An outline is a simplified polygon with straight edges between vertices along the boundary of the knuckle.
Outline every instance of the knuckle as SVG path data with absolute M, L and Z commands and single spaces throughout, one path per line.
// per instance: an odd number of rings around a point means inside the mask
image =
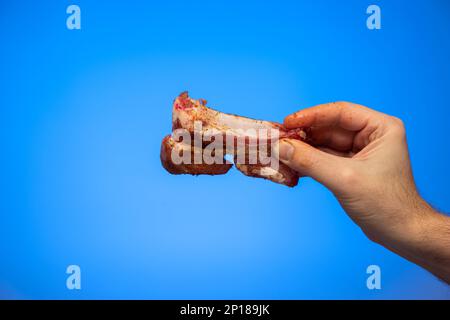
M 393 116 L 391 116 L 392 121 L 398 126 L 403 127 L 404 127 L 404 123 L 400 118 Z
M 306 152 L 300 152 L 296 150 L 293 157 L 293 162 L 302 170 L 307 170 L 313 167 L 314 165 L 314 160 L 311 154 L 310 154 Z
M 297 144 L 299 143 L 294 143 L 295 148 L 294 151 L 292 159 L 290 162 L 295 166 L 298 171 L 303 172 L 308 172 L 312 170 L 310 169 L 313 169 L 317 162 L 317 158 L 312 150 L 311 150 L 307 147 L 302 146 Z
M 347 108 L 349 105 L 349 103 L 345 101 L 337 101 L 330 104 L 335 108 L 340 109 L 342 109 Z
M 353 186 L 357 184 L 359 179 L 358 175 L 355 169 L 350 167 L 346 167 L 348 168 L 343 168 L 339 173 L 341 184 L 342 182 L 343 187 L 347 188 Z
M 336 101 L 338 102 L 334 102 L 335 106 L 342 109 L 347 108 L 349 108 L 352 104 L 352 102 L 346 101 Z
M 405 134 L 405 126 L 403 121 L 399 118 L 392 116 L 390 117 L 391 123 L 391 127 L 392 125 L 393 132 L 399 136 L 404 136 Z

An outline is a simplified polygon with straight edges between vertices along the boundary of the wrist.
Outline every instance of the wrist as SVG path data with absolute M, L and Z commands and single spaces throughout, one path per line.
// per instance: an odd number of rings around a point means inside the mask
M 405 227 L 400 238 L 390 243 L 382 244 L 386 247 L 402 256 L 413 263 L 417 264 L 430 271 L 448 283 L 450 282 L 450 217 L 442 214 L 435 210 L 422 199 L 420 197 L 420 201 L 414 206 L 414 211 L 409 213 L 412 216 L 408 223 L 405 223 Z
M 395 201 L 395 203 L 384 207 L 385 219 L 381 224 L 378 220 L 375 225 L 369 228 L 366 234 L 373 241 L 385 247 L 394 252 L 411 260 L 410 256 L 415 255 L 415 252 L 420 249 L 429 234 L 429 229 L 436 224 L 436 219 L 434 210 L 417 194 L 409 197 L 403 201 Z

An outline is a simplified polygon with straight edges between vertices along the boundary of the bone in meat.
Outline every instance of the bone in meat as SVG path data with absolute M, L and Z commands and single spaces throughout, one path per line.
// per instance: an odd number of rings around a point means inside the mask
M 183 92 L 174 100 L 172 114 L 172 130 L 183 129 L 189 132 L 193 137 L 195 130 L 194 124 L 196 121 L 201 124 L 201 132 L 205 140 L 217 133 L 223 134 L 223 155 L 231 153 L 236 164 L 236 168 L 244 174 L 248 176 L 263 178 L 292 187 L 298 183 L 298 176 L 296 172 L 280 162 L 277 171 L 268 164 L 263 164 L 258 159 L 256 163 L 249 163 L 247 155 L 244 163 L 237 161 L 236 148 L 226 149 L 226 139 L 233 139 L 232 147 L 237 147 L 237 141 L 243 138 L 246 154 L 252 145 L 258 149 L 261 142 L 267 143 L 270 152 L 270 129 L 276 129 L 280 138 L 291 138 L 304 140 L 307 134 L 301 129 L 288 130 L 278 123 L 252 119 L 235 115 L 223 113 L 207 107 L 204 99 L 196 100 L 189 97 L 187 92 Z M 199 146 L 181 141 L 176 141 L 172 136 L 167 136 L 162 140 L 161 153 L 161 162 L 165 169 L 172 174 L 190 174 L 197 175 L 204 174 L 215 175 L 224 174 L 228 172 L 232 165 L 224 159 L 222 164 L 218 163 L 208 164 L 202 163 L 176 164 L 171 157 L 173 150 L 181 154 L 185 152 L 191 153 L 193 159 L 194 152 L 200 148 L 205 148 L 207 144 Z M 264 136 L 258 135 L 259 129 L 266 129 L 268 134 Z

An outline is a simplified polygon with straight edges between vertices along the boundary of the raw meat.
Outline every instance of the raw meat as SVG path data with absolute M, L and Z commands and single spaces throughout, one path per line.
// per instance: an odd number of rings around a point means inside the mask
M 282 138 L 289 138 L 305 140 L 307 134 L 301 129 L 287 130 L 279 123 L 252 119 L 235 115 L 223 113 L 206 107 L 206 101 L 202 99 L 196 100 L 190 98 L 187 92 L 183 92 L 174 100 L 172 114 L 172 136 L 167 136 L 163 139 L 161 149 L 161 161 L 164 168 L 172 174 L 187 174 L 198 175 L 203 174 L 218 175 L 227 173 L 234 164 L 225 160 L 225 155 L 229 154 L 233 158 L 236 168 L 244 174 L 248 176 L 263 178 L 292 187 L 298 183 L 298 177 L 297 173 L 273 157 L 272 152 L 278 152 L 278 150 L 272 150 L 272 144 Z M 215 161 L 206 161 L 206 151 Z M 180 161 L 183 157 L 189 161 Z M 197 162 L 193 161 L 197 154 Z M 212 144 L 216 148 L 211 148 Z

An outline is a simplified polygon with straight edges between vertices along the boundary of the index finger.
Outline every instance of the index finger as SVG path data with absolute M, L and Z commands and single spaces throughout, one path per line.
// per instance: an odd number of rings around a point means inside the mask
M 380 115 L 380 113 L 376 111 L 360 105 L 347 102 L 333 102 L 312 107 L 302 110 L 288 116 L 284 120 L 284 124 L 286 128 L 290 129 L 302 127 L 312 127 L 333 126 L 340 127 L 347 130 L 356 131 L 362 130 L 367 124 L 371 117 Z

